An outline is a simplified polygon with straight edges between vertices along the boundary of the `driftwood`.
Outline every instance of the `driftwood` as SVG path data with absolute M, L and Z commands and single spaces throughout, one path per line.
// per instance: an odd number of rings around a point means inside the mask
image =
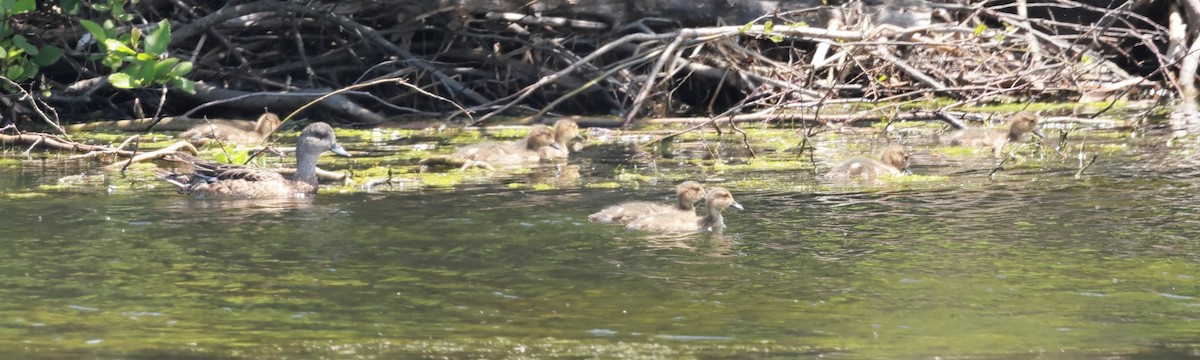
M 26 37 L 68 48 L 66 70 L 47 74 L 45 102 L 12 102 L 22 112 L 55 107 L 62 119 L 132 118 L 141 113 L 181 114 L 203 109 L 193 117 L 258 114 L 265 110 L 285 114 L 330 91 L 389 78 L 410 80 L 405 84 L 383 83 L 333 96 L 311 108 L 323 117 L 368 126 L 415 117 L 455 118 L 482 125 L 502 114 L 538 118 L 565 114 L 619 114 L 624 126 L 648 117 L 774 114 L 782 116 L 838 104 L 915 102 L 933 96 L 952 98 L 958 102 L 929 111 L 946 112 L 963 105 L 1022 99 L 1072 100 L 1119 99 L 1158 86 L 1184 93 L 1193 92 L 1195 74 L 1200 65 L 1200 0 L 1186 0 L 1167 17 L 1160 4 L 1142 0 L 1107 7 L 1067 0 L 967 3 L 890 0 L 865 2 L 672 0 L 650 2 L 457 0 L 438 2 L 404 0 L 327 2 L 259 0 L 221 7 L 158 1 L 142 2 L 131 9 L 152 22 L 165 17 L 174 20 L 170 55 L 194 62 L 198 93 L 120 90 L 105 86 L 103 70 L 87 59 L 98 50 L 77 24 L 43 23 L 36 16 L 18 26 Z M 883 107 L 862 117 L 887 117 L 895 109 Z M 58 120 L 55 116 L 29 115 L 33 118 Z

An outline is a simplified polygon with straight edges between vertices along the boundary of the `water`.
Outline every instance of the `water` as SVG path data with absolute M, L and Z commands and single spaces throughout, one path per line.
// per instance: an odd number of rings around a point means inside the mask
M 130 181 L 110 173 L 86 186 L 47 191 L 29 190 L 80 173 L 102 173 L 86 163 L 62 160 L 8 161 L 0 178 L 0 257 L 0 356 L 9 358 L 388 358 L 657 357 L 661 358 L 792 357 L 911 358 L 925 357 L 1180 358 L 1200 356 L 1200 214 L 1193 145 L 1164 146 L 1163 139 L 1113 140 L 1108 136 L 1100 161 L 1076 180 L 1077 160 L 1027 161 L 987 177 L 992 162 L 985 155 L 949 156 L 918 144 L 916 173 L 937 176 L 894 184 L 821 184 L 807 171 L 715 169 L 666 161 L 641 173 L 661 181 L 611 188 L 587 186 L 615 181 L 611 162 L 572 160 L 583 165 L 580 180 L 550 189 L 512 185 L 539 182 L 534 174 L 489 180 L 451 190 L 434 189 L 321 195 L 312 201 L 222 202 L 192 200 L 149 182 L 121 188 Z M 668 201 L 675 177 L 707 178 L 710 186 L 729 187 L 746 211 L 727 211 L 725 234 L 656 235 L 585 221 L 589 213 L 623 200 Z M 830 140 L 823 149 L 845 148 Z

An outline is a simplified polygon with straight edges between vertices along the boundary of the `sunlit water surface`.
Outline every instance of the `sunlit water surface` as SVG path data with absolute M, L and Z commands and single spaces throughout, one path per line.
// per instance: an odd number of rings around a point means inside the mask
M 988 180 L 991 158 L 953 159 L 918 146 L 916 172 L 943 176 L 904 184 L 821 184 L 810 172 L 785 170 L 712 172 L 667 164 L 656 171 L 690 172 L 710 186 L 728 186 L 747 210 L 727 212 L 725 234 L 656 235 L 586 221 L 587 214 L 622 200 L 668 201 L 674 183 L 667 180 L 617 188 L 592 188 L 586 184 L 614 181 L 611 163 L 583 161 L 582 178 L 572 185 L 543 190 L 507 185 L 522 176 L 449 190 L 383 191 L 367 194 L 323 194 L 313 201 L 218 202 L 187 199 L 162 186 L 144 191 L 106 191 L 106 187 L 62 190 L 35 197 L 29 190 L 79 172 L 101 172 L 83 164 L 55 160 L 8 162 L 0 176 L 0 240 L 0 358 L 364 358 L 645 357 L 688 358 L 833 356 L 859 358 L 981 357 L 986 358 L 1179 358 L 1200 356 L 1200 194 L 1193 145 L 1172 145 L 1149 138 L 1113 147 L 1078 180 L 1076 160 L 1011 167 Z M 790 186 L 738 187 L 749 180 Z

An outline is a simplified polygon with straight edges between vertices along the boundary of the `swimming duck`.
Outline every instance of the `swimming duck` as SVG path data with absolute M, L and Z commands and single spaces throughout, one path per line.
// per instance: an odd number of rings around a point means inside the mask
M 274 171 L 266 169 L 216 163 L 202 160 L 183 153 L 177 153 L 167 160 L 190 163 L 194 169 L 190 175 L 160 172 L 159 176 L 177 187 L 178 192 L 191 195 L 203 199 L 239 199 L 301 197 L 317 192 L 318 181 L 316 164 L 319 156 L 326 151 L 345 156 L 350 156 L 336 141 L 333 128 L 322 122 L 317 122 L 307 126 L 300 134 L 296 149 L 296 173 L 290 177 L 286 177 Z
M 956 130 L 940 138 L 939 142 L 946 145 L 993 148 L 995 153 L 999 154 L 1002 147 L 1007 143 L 1018 141 L 1024 134 L 1032 132 L 1040 136 L 1036 129 L 1038 122 L 1037 116 L 1028 112 L 1020 112 L 1013 116 L 1008 131 L 998 131 L 990 129 L 973 128 Z
M 627 224 L 626 228 L 660 232 L 690 232 L 694 231 L 719 232 L 726 228 L 723 220 L 722 211 L 730 207 L 740 210 L 744 208 L 736 202 L 728 190 L 718 187 L 710 190 L 705 197 L 707 212 L 706 216 L 698 216 L 694 214 L 684 214 L 687 216 L 673 215 L 654 215 L 641 217 Z
M 216 140 L 224 143 L 243 144 L 255 144 L 260 143 L 264 140 L 277 128 L 281 125 L 282 121 L 276 114 L 268 112 L 260 116 L 255 123 L 252 130 L 224 124 L 204 124 L 198 125 L 178 135 L 178 138 L 190 142 L 195 145 L 199 145 Z
M 421 165 L 445 164 L 459 166 L 464 170 L 473 167 L 482 167 L 494 171 L 494 166 L 513 165 L 531 163 L 535 163 L 541 160 L 549 160 L 553 158 L 557 145 L 554 141 L 555 132 L 545 125 L 534 125 L 523 140 L 510 143 L 488 142 L 462 147 L 449 156 L 432 156 L 420 161 Z
M 627 202 L 607 207 L 598 212 L 588 216 L 588 220 L 594 222 L 616 222 L 627 224 L 643 217 L 656 215 L 669 216 L 673 215 L 680 216 L 695 216 L 694 204 L 705 196 L 705 189 L 701 184 L 695 181 L 686 181 L 676 186 L 677 203 L 673 205 L 642 201 Z
M 845 161 L 835 166 L 821 177 L 827 179 L 850 179 L 854 178 L 873 179 L 880 176 L 907 173 L 911 155 L 901 145 L 889 145 L 883 150 L 879 160 L 867 158 L 858 158 Z

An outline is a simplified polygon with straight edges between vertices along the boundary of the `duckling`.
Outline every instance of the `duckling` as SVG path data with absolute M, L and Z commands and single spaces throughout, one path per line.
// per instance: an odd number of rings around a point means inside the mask
M 535 163 L 541 160 L 550 160 L 558 146 L 554 141 L 554 131 L 543 125 L 536 125 L 531 128 L 529 133 L 523 140 L 512 143 L 489 142 L 476 144 L 460 148 L 449 156 L 433 156 L 420 161 L 421 165 L 447 164 L 457 166 L 464 170 L 473 167 L 482 167 L 494 171 L 494 166 L 513 165 Z
M 188 154 L 178 153 L 167 159 L 192 164 L 193 170 L 191 174 L 178 174 L 159 171 L 160 178 L 176 186 L 178 192 L 194 196 L 201 199 L 240 199 L 302 197 L 317 192 L 317 162 L 319 155 L 327 151 L 344 156 L 350 156 L 337 142 L 332 127 L 322 122 L 317 122 L 307 126 L 300 134 L 296 149 L 296 173 L 291 177 L 286 177 L 274 171 L 266 169 L 215 163 L 198 159 Z
M 282 120 L 274 113 L 267 112 L 260 116 L 255 123 L 252 130 L 224 124 L 204 124 L 198 125 L 178 135 L 178 138 L 189 142 L 195 145 L 201 145 L 214 140 L 226 143 L 241 144 L 255 144 L 260 143 L 264 140 L 282 124 Z
M 993 148 L 997 156 L 1002 148 L 1006 143 L 1018 141 L 1024 134 L 1032 132 L 1036 135 L 1041 135 L 1036 130 L 1038 119 L 1036 115 L 1028 112 L 1020 112 L 1012 117 L 1008 131 L 999 131 L 988 129 L 973 128 L 956 130 L 940 138 L 939 142 L 946 145 Z
M 706 202 L 707 214 L 703 217 L 692 214 L 683 214 L 687 216 L 656 215 L 641 217 L 627 224 L 627 228 L 632 229 L 662 232 L 690 232 L 694 231 L 713 232 L 720 232 L 726 227 L 723 221 L 722 210 L 731 207 L 740 210 L 744 208 L 736 202 L 728 190 L 718 187 L 710 190 L 706 196 Z
M 627 224 L 642 217 L 659 215 L 668 216 L 695 216 L 694 204 L 705 196 L 705 189 L 701 184 L 695 181 L 686 181 L 676 186 L 677 203 L 673 205 L 642 201 L 627 202 L 607 207 L 598 212 L 588 216 L 588 220 L 594 222 L 616 222 Z
M 553 158 L 567 158 L 571 151 L 568 142 L 580 136 L 580 130 L 578 125 L 575 121 L 564 119 L 554 122 L 555 143 L 559 147 L 552 152 Z
M 821 177 L 829 180 L 858 178 L 865 179 L 874 179 L 880 176 L 907 173 L 911 155 L 901 145 L 889 145 L 883 150 L 879 160 L 866 158 L 858 158 L 845 161 L 835 166 Z

